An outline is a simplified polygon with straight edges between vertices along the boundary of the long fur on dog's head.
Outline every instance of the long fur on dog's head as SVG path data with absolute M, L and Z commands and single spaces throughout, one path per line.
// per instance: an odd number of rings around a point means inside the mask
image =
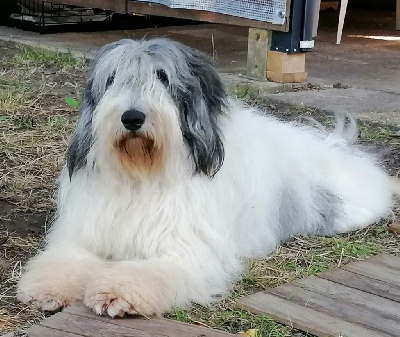
M 121 169 L 133 174 L 146 175 L 163 170 L 170 164 L 178 165 L 190 162 L 191 174 L 198 173 L 212 177 L 222 166 L 224 155 L 222 136 L 218 126 L 220 118 L 224 115 L 227 98 L 226 90 L 218 74 L 209 59 L 199 52 L 176 42 L 166 39 L 154 39 L 138 41 L 126 39 L 104 46 L 98 53 L 93 62 L 92 71 L 82 101 L 79 122 L 68 151 L 67 161 L 70 178 L 79 170 L 84 169 L 102 170 L 103 166 L 109 164 L 116 158 Z M 127 130 L 121 122 L 122 113 L 129 110 L 142 111 L 146 118 L 142 127 L 134 132 Z

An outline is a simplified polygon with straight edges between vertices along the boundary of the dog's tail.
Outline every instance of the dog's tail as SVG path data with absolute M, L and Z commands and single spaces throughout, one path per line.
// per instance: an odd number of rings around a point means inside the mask
M 348 144 L 352 144 L 357 141 L 358 135 L 357 120 L 349 113 L 344 111 L 342 112 L 337 112 L 334 114 L 335 122 L 333 130 L 329 130 L 319 122 L 313 118 L 309 116 L 299 116 L 298 122 L 302 123 L 306 122 L 310 125 L 316 128 L 320 133 L 326 137 L 330 135 L 333 135 L 335 139 L 339 139 L 343 140 Z
M 358 131 L 357 122 L 355 118 L 349 113 L 345 112 L 335 114 L 336 120 L 336 125 L 333 131 L 333 133 L 345 139 L 349 144 L 353 144 L 357 141 L 358 137 Z M 392 194 L 400 198 L 400 178 L 393 176 L 389 176 Z M 371 150 L 373 155 L 380 157 L 385 155 L 385 152 L 383 151 Z M 363 149 L 367 152 L 367 147 Z

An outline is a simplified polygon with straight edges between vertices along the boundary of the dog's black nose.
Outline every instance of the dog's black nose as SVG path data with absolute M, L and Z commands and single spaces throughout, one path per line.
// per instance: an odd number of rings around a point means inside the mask
M 136 131 L 140 129 L 144 123 L 146 118 L 144 113 L 140 111 L 133 109 L 134 110 L 129 110 L 124 112 L 121 117 L 121 121 L 126 129 L 132 131 Z

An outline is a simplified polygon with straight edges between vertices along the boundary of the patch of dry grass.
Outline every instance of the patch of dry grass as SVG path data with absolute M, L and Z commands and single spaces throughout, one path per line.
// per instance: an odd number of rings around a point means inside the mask
M 0 74 L 0 109 L 4 115 L 4 113 L 18 113 L 18 109 L 24 109 L 35 106 L 40 101 L 44 94 L 46 89 L 42 83 L 38 86 L 34 86 L 31 80 L 26 73 L 17 69 L 10 69 L 8 70 L 3 70 Z
M 24 68 L 31 69 L 39 66 L 43 68 L 53 67 L 57 67 L 60 71 L 71 70 L 85 70 L 88 63 L 86 59 L 74 57 L 70 51 L 65 52 L 48 50 L 41 48 L 20 45 L 16 47 L 19 49 L 12 59 L 13 65 L 19 68 Z
M 29 236 L 24 238 L 11 235 L 0 247 L 0 310 L 0 334 L 17 329 L 22 330 L 38 322 L 44 318 L 44 314 L 35 309 L 19 303 L 15 298 L 16 284 L 20 274 L 22 266 L 30 256 L 34 255 L 41 245 L 42 241 L 42 237 L 35 237 Z M 0 233 L 4 237 L 4 233 Z
M 249 265 L 248 278 L 252 287 L 261 288 L 273 287 L 293 281 L 295 279 L 313 275 L 358 260 L 362 260 L 369 256 L 383 253 L 400 255 L 400 242 L 398 236 L 389 232 L 387 223 L 379 225 L 371 226 L 365 229 L 336 237 L 310 237 L 304 238 L 300 237 L 296 238 L 292 241 L 281 246 L 271 258 L 262 260 L 251 261 Z
M 0 187 L 2 191 L 2 197 L 15 203 L 25 210 L 46 211 L 52 208 L 50 196 L 54 187 L 55 179 L 63 163 L 69 135 L 75 123 L 66 115 L 54 115 L 46 117 L 24 115 L 16 117 L 12 117 L 0 124 L 0 150 L 1 154 L 0 179 Z
M 83 72 L 86 61 L 74 59 L 70 54 L 57 53 L 28 47 L 18 47 L 14 56 L 3 59 L 3 67 L 0 79 L 0 188 L 2 192 L 2 197 L 20 206 L 22 210 L 49 211 L 52 207 L 52 201 L 50 197 L 54 188 L 56 177 L 64 160 L 65 152 L 69 137 L 75 123 L 76 115 L 73 110 L 65 104 L 62 96 L 72 92 L 78 95 L 77 86 L 74 82 L 74 75 L 77 69 Z M 55 83 L 54 78 L 59 79 L 59 83 Z

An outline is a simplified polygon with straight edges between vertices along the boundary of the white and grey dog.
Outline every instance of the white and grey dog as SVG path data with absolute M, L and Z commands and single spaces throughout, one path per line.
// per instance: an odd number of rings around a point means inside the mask
M 224 295 L 242 273 L 242 258 L 266 256 L 282 242 L 296 235 L 332 235 L 362 228 L 390 214 L 393 194 L 389 178 L 374 158 L 350 144 L 357 129 L 340 124 L 332 133 L 320 129 L 281 122 L 271 117 L 262 116 L 258 111 L 228 97 L 220 77 L 207 57 L 192 49 L 167 39 L 150 39 L 141 41 L 123 40 L 105 46 L 98 52 L 83 98 L 79 121 L 68 151 L 67 163 L 61 174 L 56 218 L 48 235 L 46 248 L 28 263 L 19 283 L 18 298 L 24 302 L 31 302 L 46 310 L 55 310 L 81 300 L 97 313 L 113 316 L 138 313 L 145 315 L 162 314 L 176 307 L 186 307 L 192 302 L 207 304 L 218 295 Z

